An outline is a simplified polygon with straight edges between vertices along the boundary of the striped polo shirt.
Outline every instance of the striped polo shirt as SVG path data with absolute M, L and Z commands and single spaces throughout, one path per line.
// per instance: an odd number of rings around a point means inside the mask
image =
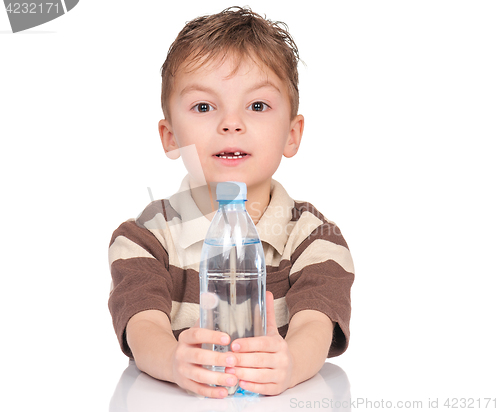
M 175 338 L 184 330 L 194 325 L 199 317 L 199 268 L 202 245 L 210 223 L 209 219 L 201 213 L 191 195 L 188 176 L 177 193 L 167 199 L 154 201 L 147 206 L 138 218 L 125 221 L 113 233 L 109 248 L 109 262 L 112 279 L 112 288 L 109 299 L 109 306 L 114 326 L 122 351 L 129 357 L 133 356 L 126 340 L 126 326 L 130 318 L 139 312 L 152 309 L 163 311 L 169 317 Z M 317 310 L 327 315 L 333 323 L 334 331 L 328 357 L 340 355 L 347 349 L 349 338 L 349 325 L 351 309 L 350 291 L 354 278 L 354 267 L 349 249 L 338 227 L 326 218 L 310 203 L 294 201 L 277 181 L 272 180 L 270 203 L 256 226 L 264 249 L 267 277 L 266 289 L 273 293 L 276 321 L 280 335 L 285 338 L 289 322 L 293 315 L 302 310 Z

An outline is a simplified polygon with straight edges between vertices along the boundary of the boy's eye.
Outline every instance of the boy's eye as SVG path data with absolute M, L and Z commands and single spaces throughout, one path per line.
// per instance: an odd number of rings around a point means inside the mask
M 250 110 L 255 111 L 264 111 L 269 109 L 270 108 L 266 103 L 262 102 L 253 102 L 249 107 Z
M 206 103 L 197 103 L 193 108 L 196 112 L 200 112 L 202 113 L 211 111 L 213 108 L 210 104 Z

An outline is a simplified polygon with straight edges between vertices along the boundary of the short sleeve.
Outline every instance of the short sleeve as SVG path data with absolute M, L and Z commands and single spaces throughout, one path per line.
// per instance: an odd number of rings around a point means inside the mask
M 169 318 L 172 307 L 171 293 L 172 289 L 172 280 L 168 269 L 168 254 L 161 244 L 151 232 L 143 227 L 138 226 L 135 221 L 130 220 L 119 226 L 112 236 L 108 253 L 112 282 L 112 289 L 109 297 L 108 306 L 112 317 L 114 329 L 123 352 L 132 359 L 133 356 L 126 340 L 126 326 L 131 317 L 142 311 L 153 309 L 163 311 Z
M 333 357 L 341 354 L 348 348 L 350 333 L 349 327 L 351 312 L 351 303 L 350 292 L 354 279 L 354 268 L 350 252 L 344 239 L 338 228 L 335 224 L 327 222 L 316 228 L 297 248 L 291 257 L 292 265 L 290 272 L 290 281 L 291 287 L 286 296 L 290 319 L 298 312 L 304 310 L 317 310 L 328 316 L 334 325 L 334 331 L 328 357 Z

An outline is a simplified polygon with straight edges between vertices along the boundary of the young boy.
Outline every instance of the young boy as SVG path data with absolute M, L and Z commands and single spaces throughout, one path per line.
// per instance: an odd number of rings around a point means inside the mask
M 152 202 L 137 219 L 124 222 L 114 233 L 110 243 L 109 258 L 113 282 L 109 303 L 115 329 L 124 353 L 135 360 L 137 367 L 155 378 L 172 382 L 202 396 L 222 398 L 228 394 L 224 386 L 232 386 L 238 382 L 243 389 L 274 396 L 315 375 L 321 368 L 326 358 L 339 355 L 345 351 L 349 342 L 350 290 L 354 277 L 354 270 L 349 250 L 338 228 L 308 203 L 292 200 L 281 185 L 272 178 L 283 156 L 292 157 L 298 152 L 305 120 L 298 113 L 298 51 L 288 32 L 277 24 L 264 19 L 248 9 L 232 8 L 215 15 L 198 18 L 188 23 L 171 46 L 162 70 L 162 106 L 165 118 L 158 123 L 163 149 L 170 158 L 182 157 L 188 171 L 179 192 L 170 198 Z M 215 184 L 222 181 L 241 181 L 247 184 L 247 210 L 257 226 L 265 252 L 267 275 L 267 336 L 233 340 L 227 354 L 201 349 L 201 343 L 229 345 L 228 334 L 199 328 L 196 324 L 199 317 L 199 261 L 203 240 L 217 205 L 215 201 Z M 203 365 L 225 366 L 225 373 L 207 370 Z

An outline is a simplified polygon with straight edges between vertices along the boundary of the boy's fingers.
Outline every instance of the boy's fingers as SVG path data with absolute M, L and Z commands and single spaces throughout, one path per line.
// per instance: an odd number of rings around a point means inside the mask
M 278 333 L 277 324 L 276 325 L 274 306 L 274 298 L 272 293 L 268 291 L 266 293 L 266 307 L 267 329 L 267 335 L 273 335 Z
M 265 395 L 276 395 L 282 392 L 275 383 L 267 383 L 263 384 L 245 381 L 240 381 L 240 385 L 242 389 L 248 390 L 248 391 Z
M 197 367 L 189 369 L 189 370 L 185 377 L 191 380 L 202 384 L 217 385 L 225 387 L 229 387 L 234 386 L 238 382 L 238 378 L 233 374 L 228 374 L 220 372 L 212 371 L 203 367 Z
M 275 353 L 242 353 L 240 354 L 235 354 L 237 358 L 237 366 L 236 371 L 241 370 L 240 368 L 262 368 L 273 369 L 278 367 L 279 358 L 278 360 Z M 238 372 L 235 373 L 238 375 Z
M 203 384 L 201 384 L 195 381 L 189 380 L 183 387 L 188 391 L 200 395 L 204 397 L 213 398 L 223 398 L 227 397 L 228 393 L 226 388 L 222 387 L 213 387 Z
M 235 369 L 235 375 L 240 381 L 244 381 L 258 383 L 272 383 L 276 378 L 276 373 L 273 369 L 265 368 L 242 367 Z
M 218 331 L 214 331 L 202 328 L 190 328 L 180 333 L 179 338 L 179 342 L 190 345 L 195 345 L 205 343 L 209 344 L 226 345 L 230 344 L 230 337 L 225 333 Z
M 267 353 L 274 353 L 280 350 L 281 339 L 274 339 L 267 337 L 255 337 L 238 339 L 234 341 L 231 345 L 231 349 L 235 354 L 239 352 L 244 353 L 258 352 Z
M 207 365 L 225 367 L 234 367 L 237 360 L 235 356 L 232 352 L 227 352 L 223 353 L 215 351 L 198 348 L 190 347 L 180 355 L 183 360 L 191 364 L 200 365 Z

